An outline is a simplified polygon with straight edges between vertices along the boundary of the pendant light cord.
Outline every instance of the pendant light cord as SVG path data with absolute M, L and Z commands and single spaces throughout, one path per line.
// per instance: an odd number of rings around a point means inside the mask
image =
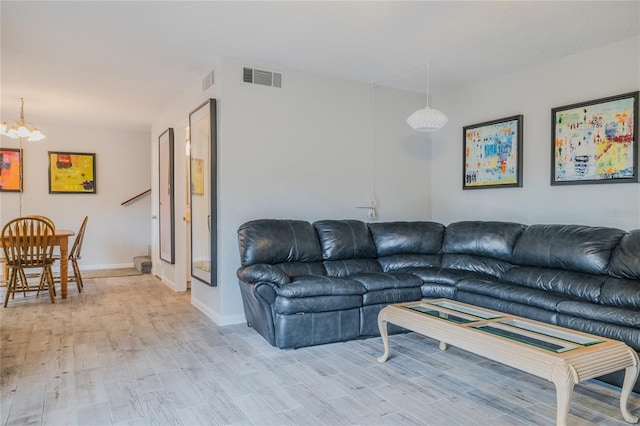
M 427 107 L 429 107 L 429 91 L 430 73 L 430 61 L 428 61 L 427 64 L 427 103 Z
M 368 214 L 369 218 L 374 219 L 376 218 L 376 210 L 375 189 L 374 191 L 375 185 L 375 84 L 371 82 L 371 148 L 371 165 L 370 174 L 371 172 L 370 181 L 370 209 Z

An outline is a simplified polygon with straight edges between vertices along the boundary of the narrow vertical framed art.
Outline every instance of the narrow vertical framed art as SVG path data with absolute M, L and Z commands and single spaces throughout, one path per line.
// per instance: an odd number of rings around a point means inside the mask
M 23 154 L 21 149 L 0 148 L 0 192 L 22 192 L 23 188 L 23 165 L 22 156 Z
M 463 189 L 473 189 L 507 187 L 522 187 L 523 163 L 523 115 L 517 115 L 504 118 L 466 126 L 463 127 Z
M 174 176 L 174 132 L 173 128 L 169 128 L 158 137 L 159 167 L 159 198 L 158 196 L 159 210 L 158 216 L 159 222 L 159 245 L 160 259 L 173 265 L 175 261 L 175 221 Z
M 608 183 L 639 183 L 638 162 L 638 111 L 639 91 L 558 107 L 551 109 L 552 129 L 551 185 L 566 185 Z

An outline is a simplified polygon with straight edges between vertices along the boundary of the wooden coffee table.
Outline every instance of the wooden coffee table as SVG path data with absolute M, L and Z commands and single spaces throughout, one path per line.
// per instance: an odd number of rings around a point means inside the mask
M 389 344 L 387 324 L 391 323 L 440 341 L 440 350 L 446 350 L 447 345 L 452 345 L 553 382 L 556 389 L 557 425 L 566 425 L 570 402 L 575 384 L 598 376 L 625 369 L 625 375 L 620 398 L 620 408 L 623 418 L 630 423 L 637 423 L 639 419 L 630 413 L 627 406 L 628 399 L 638 375 L 639 358 L 636 352 L 622 342 L 580 332 L 447 299 L 434 299 L 390 305 L 382 309 L 378 317 L 378 323 L 384 346 L 384 353 L 377 361 L 384 362 L 389 358 Z

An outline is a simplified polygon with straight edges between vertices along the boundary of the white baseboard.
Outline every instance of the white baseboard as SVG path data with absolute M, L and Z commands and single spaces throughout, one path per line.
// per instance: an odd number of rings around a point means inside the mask
M 220 315 L 212 310 L 207 306 L 192 298 L 191 303 L 195 307 L 202 312 L 215 323 L 220 326 L 239 324 L 245 323 L 246 321 L 243 315 L 233 315 L 221 317 Z

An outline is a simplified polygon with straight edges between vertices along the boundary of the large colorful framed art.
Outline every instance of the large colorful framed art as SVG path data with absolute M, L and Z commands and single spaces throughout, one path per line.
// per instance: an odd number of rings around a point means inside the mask
M 552 132 L 551 185 L 611 183 L 638 182 L 638 109 L 639 91 L 625 94 L 553 108 L 551 112 L 552 116 Z

